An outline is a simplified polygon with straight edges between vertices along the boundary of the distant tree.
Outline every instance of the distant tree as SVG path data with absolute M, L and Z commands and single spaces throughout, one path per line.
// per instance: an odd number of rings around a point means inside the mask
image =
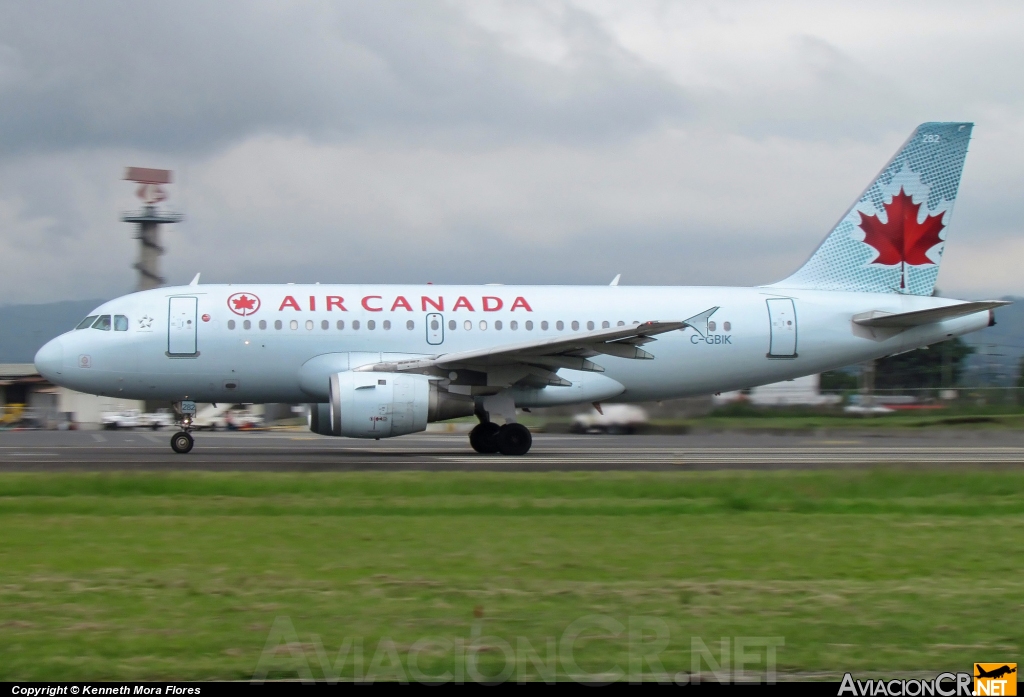
M 849 390 L 856 390 L 859 385 L 859 380 L 857 375 L 844 370 L 824 371 L 820 377 L 820 391 L 839 392 Z
M 969 355 L 975 353 L 975 348 L 968 345 L 958 337 L 932 346 L 877 360 L 876 366 L 875 387 L 879 389 L 928 388 L 951 387 L 957 385 L 964 369 L 964 362 Z
M 1024 357 L 1023 355 L 1019 362 L 1018 375 L 1016 385 L 1018 387 L 1024 387 Z

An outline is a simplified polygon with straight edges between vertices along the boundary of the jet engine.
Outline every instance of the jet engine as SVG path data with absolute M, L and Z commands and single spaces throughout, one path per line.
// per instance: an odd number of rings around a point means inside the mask
M 436 382 L 422 375 L 376 372 L 345 371 L 331 375 L 328 404 L 310 404 L 310 430 L 318 434 L 362 438 L 384 438 L 424 431 L 428 422 L 474 414 L 474 404 L 471 398 L 460 395 L 453 395 L 439 389 Z

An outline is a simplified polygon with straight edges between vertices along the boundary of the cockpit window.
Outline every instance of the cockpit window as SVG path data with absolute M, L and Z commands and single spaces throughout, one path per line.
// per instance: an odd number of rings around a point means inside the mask
M 129 321 L 127 317 L 123 315 L 114 315 L 114 331 L 127 331 L 129 327 Z
M 111 315 L 103 315 L 98 317 L 92 326 L 92 328 L 101 330 L 106 331 L 110 331 L 111 327 Z
M 96 319 L 97 315 L 92 315 L 85 318 L 76 328 L 76 330 L 84 329 L 90 327 Z

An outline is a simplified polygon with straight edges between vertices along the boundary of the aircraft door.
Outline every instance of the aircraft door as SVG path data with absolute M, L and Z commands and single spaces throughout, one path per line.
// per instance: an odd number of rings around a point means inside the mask
M 770 345 L 767 357 L 772 358 L 797 358 L 797 321 L 794 302 L 791 298 L 773 298 L 767 300 L 767 304 L 770 322 Z
M 426 315 L 426 335 L 427 343 L 431 345 L 439 345 L 443 343 L 444 337 L 444 327 L 442 314 L 437 313 L 431 313 Z
M 197 307 L 198 299 L 194 297 L 171 297 L 169 301 L 168 342 L 168 355 L 177 356 L 197 356 Z

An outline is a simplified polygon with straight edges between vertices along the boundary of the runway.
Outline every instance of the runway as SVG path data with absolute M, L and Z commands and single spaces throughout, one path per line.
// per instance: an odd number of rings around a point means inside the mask
M 532 452 L 522 458 L 475 454 L 462 434 L 422 434 L 381 441 L 365 441 L 329 438 L 302 432 L 267 432 L 197 433 L 195 449 L 187 455 L 174 454 L 169 447 L 170 432 L 46 431 L 0 432 L 0 471 L 165 471 L 184 470 L 227 471 L 494 471 L 517 472 L 556 471 L 669 471 L 729 469 L 815 469 L 893 465 L 981 465 L 1011 467 L 1024 466 L 1024 435 L 1015 431 L 964 431 L 908 433 L 875 432 L 835 435 L 783 435 L 728 432 L 671 436 L 607 436 L 535 434 Z

